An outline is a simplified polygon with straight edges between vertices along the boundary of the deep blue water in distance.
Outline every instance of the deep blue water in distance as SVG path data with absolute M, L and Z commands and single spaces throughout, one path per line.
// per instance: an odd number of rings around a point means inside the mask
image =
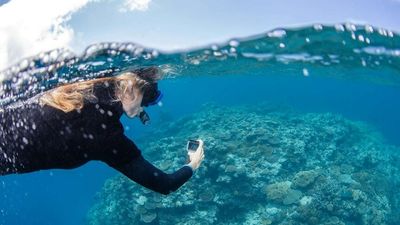
M 252 76 L 223 76 L 225 77 L 206 76 L 201 78 L 187 77 L 178 81 L 164 82 L 166 95 L 165 99 L 166 103 L 170 105 L 175 115 L 180 115 L 197 111 L 203 102 L 213 102 L 219 105 L 226 105 L 245 104 L 256 105 L 263 102 L 279 106 L 285 106 L 301 112 L 328 112 L 337 113 L 354 120 L 359 120 L 367 122 L 374 126 L 386 135 L 389 141 L 394 144 L 400 144 L 400 137 L 397 132 L 400 124 L 400 118 L 397 116 L 400 112 L 400 103 L 395 100 L 400 96 L 400 92 L 399 88 L 373 84 L 361 81 L 350 82 L 342 80 L 327 78 L 304 77 L 300 75 L 296 77 L 256 75 Z M 168 92 L 170 84 L 173 91 Z M 189 94 L 191 98 L 186 98 Z
M 147 111 L 152 119 L 151 125 L 146 127 L 140 124 L 137 119 L 121 118 L 128 136 L 137 142 L 139 149 L 146 141 L 146 135 L 150 135 L 166 122 L 174 121 L 197 112 L 211 105 L 225 106 L 249 105 L 254 106 L 266 104 L 272 107 L 289 109 L 301 113 L 328 113 L 338 114 L 352 121 L 361 121 L 370 125 L 380 132 L 389 144 L 400 146 L 400 71 L 398 67 L 400 46 L 398 34 L 391 39 L 375 33 L 370 34 L 362 29 L 341 31 L 335 31 L 332 27 L 319 32 L 309 27 L 296 30 L 287 30 L 283 37 L 266 38 L 267 35 L 243 41 L 238 47 L 235 43 L 217 48 L 203 49 L 169 55 L 161 54 L 157 57 L 143 57 L 121 51 L 121 54 L 109 54 L 108 50 L 114 48 L 110 45 L 99 47 L 86 58 L 67 58 L 68 64 L 56 67 L 60 75 L 68 81 L 88 73 L 94 77 L 100 72 L 113 67 L 123 67 L 147 65 L 170 69 L 165 79 L 160 82 L 160 89 L 164 92 L 163 106 L 150 107 Z M 42 225 L 70 225 L 83 224 L 89 208 L 94 204 L 96 192 L 100 191 L 106 179 L 118 174 L 102 163 L 90 162 L 84 166 L 73 170 L 51 170 L 19 175 L 11 175 L 0 177 L 0 225 L 17 225 L 21 224 Z M 32 69 L 32 77 L 38 77 L 27 82 L 34 88 L 25 94 L 31 95 L 39 90 L 39 86 L 44 83 L 47 89 L 52 87 L 54 72 L 45 73 Z M 385 48 L 375 51 L 363 48 L 366 43 L 359 43 L 349 37 L 353 34 L 369 37 L 376 46 Z M 28 59 L 41 66 L 47 66 L 41 58 Z M 24 69 L 12 74 L 23 81 Z M 310 37 L 311 43 L 305 43 L 305 37 Z M 309 73 L 306 77 L 302 72 L 306 68 Z M 347 45 L 336 46 L 346 40 Z M 368 66 L 362 66 L 360 61 L 365 61 Z M 278 47 L 285 42 L 286 48 Z M 144 50 L 144 55 L 152 51 Z M 206 162 L 214 160 L 207 157 Z M 18 95 L 11 95 L 12 100 Z M 2 99 L 6 98 L 1 91 Z M 141 150 L 146 155 L 146 149 Z M 235 56 L 236 51 L 241 54 Z M 228 48 L 228 53 L 223 51 Z M 186 143 L 182 143 L 183 149 Z

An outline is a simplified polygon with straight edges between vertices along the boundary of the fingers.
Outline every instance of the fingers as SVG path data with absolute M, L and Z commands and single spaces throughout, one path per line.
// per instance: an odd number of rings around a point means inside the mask
M 202 147 L 197 150 L 199 151 L 197 151 L 199 156 L 202 157 L 204 155 L 204 151 L 203 147 Z
M 199 147 L 197 148 L 203 148 L 204 143 L 203 140 L 199 139 L 198 142 L 199 140 Z
M 205 149 L 201 148 L 199 150 L 199 159 L 202 160 L 204 159 L 204 150 Z
M 200 150 L 201 148 L 201 151 L 205 151 L 203 150 L 204 144 L 203 140 L 199 139 L 198 142 L 199 140 L 199 145 L 198 149 Z
M 192 153 L 191 158 L 196 161 L 201 161 L 204 157 L 204 152 L 203 148 L 198 148 L 197 151 Z
M 196 151 L 188 151 L 188 155 L 190 160 L 191 165 L 192 163 L 192 168 L 197 169 L 200 165 L 204 159 L 205 155 L 204 154 L 204 142 L 201 140 L 197 140 L 199 141 L 199 145 Z
M 200 158 L 202 161 L 204 158 L 204 144 L 203 140 L 199 140 L 200 144 L 199 148 L 200 146 L 201 148 L 199 149 L 200 151 L 199 150 Z

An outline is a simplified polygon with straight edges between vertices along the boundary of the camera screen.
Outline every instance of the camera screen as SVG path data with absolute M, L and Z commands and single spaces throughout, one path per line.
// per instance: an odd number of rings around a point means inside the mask
M 193 151 L 197 150 L 197 149 L 199 146 L 199 142 L 197 141 L 190 140 L 188 144 L 188 150 L 195 150 Z

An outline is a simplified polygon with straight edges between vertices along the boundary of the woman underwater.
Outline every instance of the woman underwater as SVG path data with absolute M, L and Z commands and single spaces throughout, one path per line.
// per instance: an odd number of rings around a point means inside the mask
M 46 169 L 70 169 L 78 167 L 92 160 L 100 160 L 119 171 L 132 180 L 154 191 L 164 194 L 168 194 L 176 190 L 186 182 L 200 165 L 204 157 L 203 144 L 201 140 L 197 151 L 188 153 L 190 162 L 172 174 L 165 173 L 154 166 L 142 157 L 141 152 L 133 142 L 124 135 L 124 131 L 120 119 L 123 113 L 132 118 L 139 115 L 143 123 L 147 119 L 143 107 L 157 104 L 162 96 L 157 84 L 160 77 L 156 67 L 134 71 L 128 71 L 116 76 L 101 78 L 64 85 L 38 95 L 18 105 L 10 106 L 0 110 L 0 175 L 31 172 Z

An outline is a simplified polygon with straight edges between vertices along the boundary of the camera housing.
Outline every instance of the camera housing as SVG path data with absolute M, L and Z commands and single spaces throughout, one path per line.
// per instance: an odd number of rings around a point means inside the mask
M 192 140 L 192 139 L 188 141 L 187 146 L 187 151 L 190 152 L 195 152 L 198 148 L 200 144 L 201 143 L 197 140 Z

